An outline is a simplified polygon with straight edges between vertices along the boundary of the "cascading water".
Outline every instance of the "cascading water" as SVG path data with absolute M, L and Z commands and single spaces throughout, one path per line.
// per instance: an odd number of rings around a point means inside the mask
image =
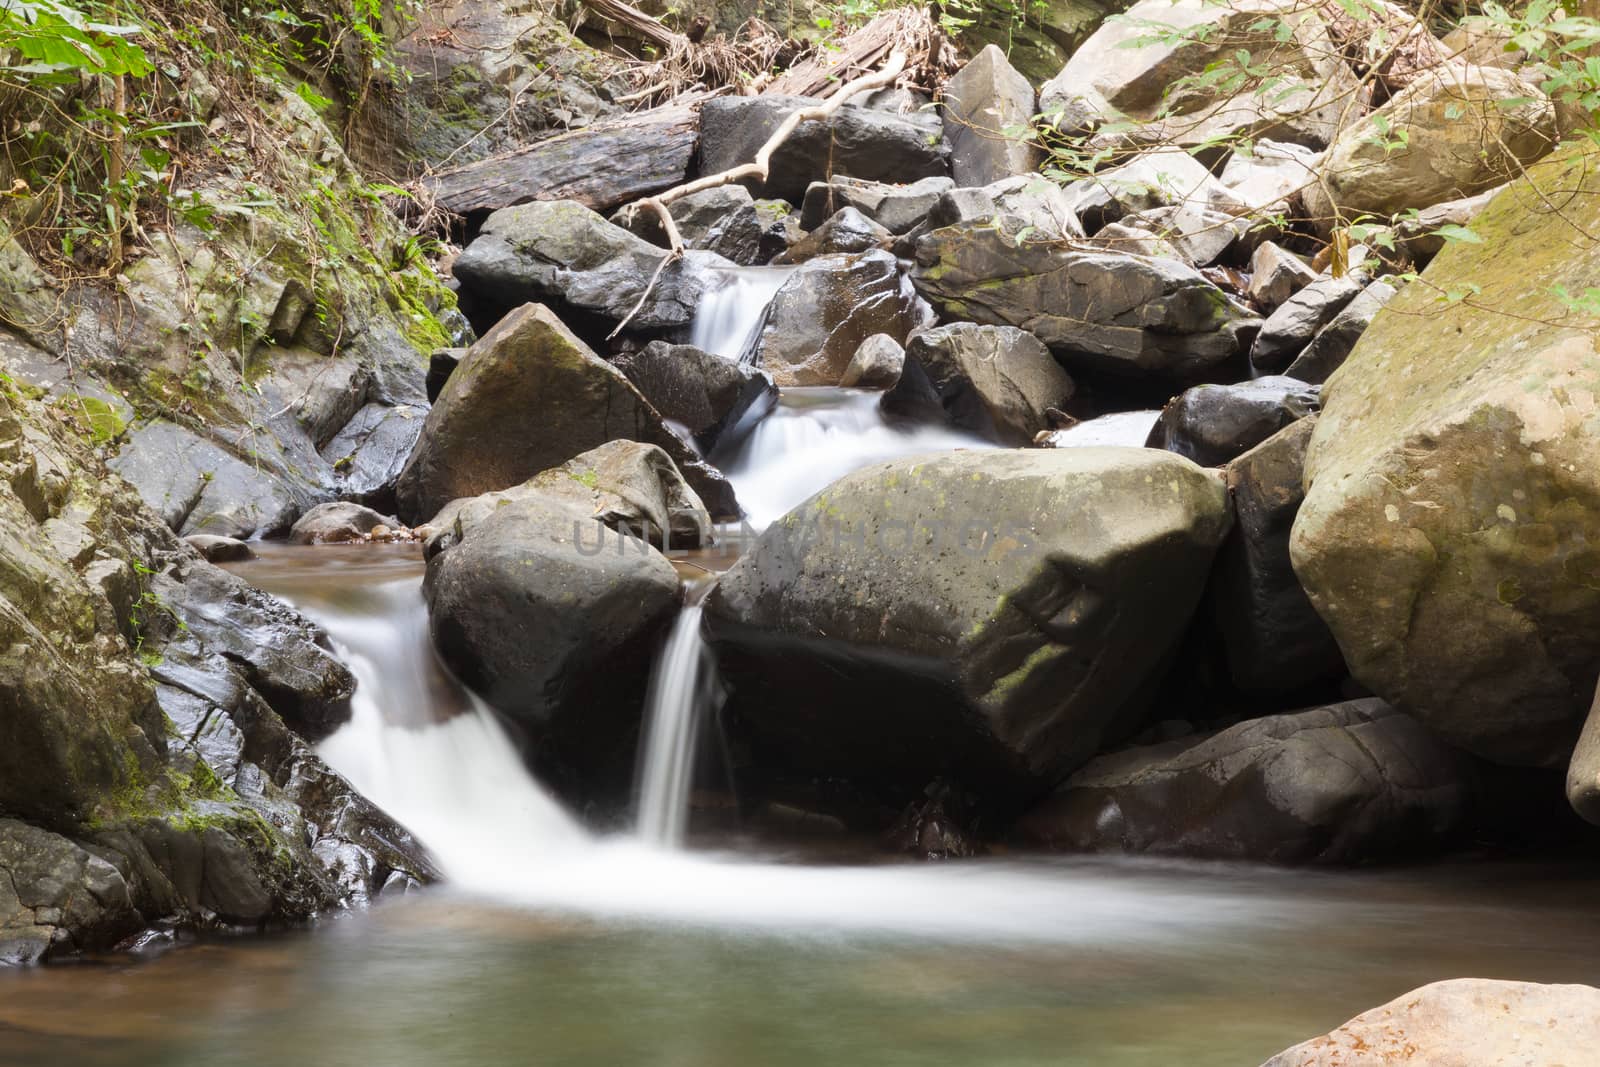
M 733 360 L 741 360 L 751 347 L 765 319 L 767 309 L 777 292 L 796 268 L 781 267 L 752 267 L 723 271 L 726 277 L 723 285 L 703 296 L 691 329 L 690 344 L 703 350 Z
M 842 476 L 867 465 L 899 457 L 960 448 L 993 448 L 993 444 L 976 436 L 934 426 L 901 428 L 886 422 L 879 409 L 879 392 L 824 387 L 784 389 L 777 408 L 727 451 L 712 457 L 732 482 L 752 528 L 760 530 Z
M 713 657 L 701 636 L 702 607 L 698 602 L 684 607 L 655 666 L 646 703 L 640 765 L 637 826 L 638 837 L 657 846 L 672 848 L 681 845 L 687 819 L 689 793 L 700 726 L 714 711 L 721 694 Z

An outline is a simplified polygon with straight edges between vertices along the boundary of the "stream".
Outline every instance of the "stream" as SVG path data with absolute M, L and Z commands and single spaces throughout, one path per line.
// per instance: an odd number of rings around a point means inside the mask
M 1335 873 L 1124 859 L 998 858 L 941 864 L 820 865 L 803 852 L 671 848 L 671 834 L 591 836 L 530 778 L 493 715 L 438 669 L 427 641 L 418 552 L 409 546 L 262 548 L 238 573 L 298 605 L 326 626 L 361 678 L 353 720 L 320 747 L 326 758 L 424 839 L 450 876 L 449 885 L 324 922 L 317 930 L 198 944 L 141 963 L 120 958 L 0 974 L 0 1063 L 228 1067 L 537 1063 L 686 1065 L 939 1064 L 1242 1067 L 1429 980 L 1466 974 L 1554 982 L 1594 982 L 1600 975 L 1600 918 L 1586 905 L 1600 884 L 1593 869 L 1507 864 Z

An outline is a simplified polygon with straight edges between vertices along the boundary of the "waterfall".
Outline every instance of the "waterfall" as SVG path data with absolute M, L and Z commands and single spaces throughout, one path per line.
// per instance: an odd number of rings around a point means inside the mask
M 697 741 L 702 723 L 717 710 L 721 694 L 713 655 L 701 636 L 702 607 L 698 602 L 684 607 L 653 670 L 646 703 L 639 769 L 637 833 L 640 838 L 660 847 L 680 847 L 686 823 Z
M 689 343 L 705 351 L 734 360 L 742 360 L 750 352 L 765 321 L 767 310 L 777 292 L 794 271 L 794 267 L 750 267 L 722 272 L 726 275 L 724 284 L 703 296 L 693 323 Z

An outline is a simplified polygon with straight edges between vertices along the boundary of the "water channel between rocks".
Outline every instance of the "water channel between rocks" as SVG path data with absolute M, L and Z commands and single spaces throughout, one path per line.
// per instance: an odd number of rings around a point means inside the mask
M 417 552 L 404 547 L 266 548 L 238 572 L 304 609 L 330 631 L 362 682 L 353 720 L 320 747 L 326 758 L 433 847 L 453 884 L 325 923 L 318 931 L 189 947 L 150 963 L 115 961 L 0 975 L 0 1064 L 170 1065 L 369 1064 L 1013 1064 L 1250 1066 L 1288 1044 L 1430 980 L 1463 974 L 1559 982 L 1594 982 L 1600 953 L 1600 919 L 1582 905 L 1596 889 L 1596 871 L 1505 865 L 1335 874 L 1207 864 L 1012 858 L 929 865 L 819 866 L 799 854 L 731 852 L 725 842 L 679 852 L 626 835 L 599 838 L 583 830 L 530 778 L 495 717 L 437 668 L 427 640 Z

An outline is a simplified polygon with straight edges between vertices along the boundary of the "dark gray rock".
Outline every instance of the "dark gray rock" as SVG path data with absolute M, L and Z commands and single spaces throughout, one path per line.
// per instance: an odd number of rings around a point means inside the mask
M 814 182 L 806 189 L 799 220 L 803 228 L 810 230 L 845 208 L 854 208 L 893 234 L 902 234 L 911 230 L 927 216 L 942 195 L 954 188 L 954 182 L 946 177 L 925 178 L 904 186 L 837 176 L 829 181 Z
M 1400 856 L 1411 858 L 1444 847 L 1464 824 L 1472 797 L 1472 769 L 1465 756 L 1436 739 L 1419 723 L 1375 698 L 1244 722 L 1214 735 L 1131 749 L 1098 758 L 1077 772 L 1061 790 L 1023 819 L 1018 832 L 1023 839 L 1066 849 L 1171 854 L 1218 859 L 1302 863 L 1353 863 Z
M 930 385 L 938 399 L 937 413 L 951 425 L 1006 445 L 1029 445 L 1040 431 L 1050 428 L 1049 411 L 1063 409 L 1074 394 L 1074 383 L 1039 340 L 1015 327 L 958 323 L 914 333 L 906 347 L 905 364 L 917 366 L 917 373 L 902 373 L 900 383 L 883 397 L 881 405 L 886 414 L 915 418 L 928 408 L 922 396 Z
M 1321 384 L 1342 365 L 1359 339 L 1379 312 L 1396 294 L 1395 286 L 1380 280 L 1371 283 L 1324 326 L 1288 368 L 1285 374 L 1309 382 Z
M 935 230 L 918 239 L 912 280 L 918 291 L 949 318 L 1022 328 L 1044 342 L 1070 370 L 1091 369 L 1129 376 L 1157 375 L 1181 379 L 1227 360 L 1240 352 L 1239 332 L 1248 320 L 1215 286 L 1186 264 L 1107 252 L 1081 250 L 1052 243 L 1018 243 L 990 227 L 969 223 Z
M 1364 271 L 1355 271 L 1337 278 L 1325 274 L 1301 289 L 1266 319 L 1250 350 L 1251 362 L 1259 371 L 1271 372 L 1284 370 L 1312 340 L 1318 332 L 1363 291 L 1369 280 Z
M 840 380 L 840 386 L 870 389 L 892 389 L 900 378 L 905 360 L 905 348 L 888 334 L 874 334 L 861 343 Z
M 924 225 L 908 235 L 909 251 L 914 251 L 915 239 L 930 230 L 962 224 L 998 226 L 1014 239 L 1045 241 L 1084 237 L 1084 232 L 1077 215 L 1073 197 L 1059 185 L 1041 175 L 1024 175 L 1000 180 L 985 186 L 956 188 L 942 195 L 931 210 Z
M 689 195 L 669 204 L 668 209 L 685 247 L 717 254 L 739 265 L 755 265 L 766 262 L 770 257 L 762 254 L 763 239 L 769 229 L 790 213 L 789 204 L 780 200 L 755 200 L 744 186 L 724 185 Z M 664 248 L 668 243 L 665 231 L 656 213 L 648 211 L 629 212 L 624 208 L 611 221 Z
M 348 543 L 362 540 L 363 536 L 380 527 L 386 527 L 392 530 L 400 526 L 397 520 L 361 505 L 345 501 L 323 504 L 309 510 L 297 520 L 288 537 L 289 543 L 303 545 Z
M 678 611 L 678 578 L 668 561 L 642 540 L 613 531 L 567 500 L 534 493 L 504 503 L 429 561 L 425 585 L 434 642 L 444 660 L 461 679 L 529 733 L 531 758 L 541 777 L 576 803 L 616 798 L 631 780 L 635 745 L 651 662 L 659 641 Z
M 435 403 L 445 385 L 466 352 L 466 348 L 449 348 L 435 351 L 430 356 L 425 382 L 426 395 L 429 404 Z
M 738 508 L 729 484 L 666 426 L 661 416 L 618 369 L 598 357 L 546 308 L 532 303 L 508 315 L 474 345 L 427 418 L 422 436 L 397 485 L 397 502 L 402 520 L 422 523 L 452 500 L 509 488 L 607 441 L 629 440 L 658 445 L 666 450 L 716 518 L 737 518 Z
M 956 183 L 961 186 L 983 186 L 992 182 L 1037 170 L 1043 154 L 1033 142 L 1017 136 L 1015 130 L 1028 128 L 1035 113 L 1036 94 L 1026 78 L 1010 65 L 1001 49 L 992 44 L 984 48 L 945 84 L 942 112 L 946 138 L 951 146 L 951 169 Z
M 897 339 L 905 338 L 921 321 L 914 293 L 903 283 L 895 257 L 886 251 L 877 250 L 855 255 L 823 256 L 802 264 L 777 292 L 755 347 L 757 361 L 779 386 L 837 385 L 860 343 L 873 334 L 885 333 Z
M 318 500 L 295 492 L 296 487 L 274 476 L 273 472 L 241 459 L 215 442 L 174 423 L 156 419 L 134 429 L 119 454 L 110 461 L 111 468 L 136 488 L 143 500 L 175 531 L 184 535 L 199 533 L 241 539 L 286 532 L 302 509 Z
M 811 182 L 843 176 L 886 182 L 909 182 L 928 177 L 949 176 L 948 147 L 944 142 L 942 125 L 937 116 L 921 112 L 903 114 L 866 107 L 852 101 L 825 122 L 803 122 L 771 158 L 771 177 L 757 193 L 799 202 Z M 758 150 L 791 112 L 816 103 L 804 98 L 770 95 L 723 97 L 707 101 L 701 108 L 700 174 L 716 173 L 753 160 Z
M 1167 404 L 1145 446 L 1173 451 L 1203 466 L 1218 466 L 1228 463 L 1295 421 L 1314 413 L 1320 405 L 1319 389 L 1299 380 L 1279 376 L 1256 379 L 1235 385 L 1201 385 L 1188 390 Z
M 372 403 L 364 405 L 323 449 L 322 454 L 338 476 L 337 488 L 342 498 L 374 507 L 392 508 L 396 483 L 422 432 L 426 411 L 421 406 Z
M 853 207 L 846 207 L 836 213 L 807 235 L 791 245 L 774 262 L 778 264 L 800 263 L 820 256 L 846 253 L 860 253 L 875 249 L 887 249 L 893 245 L 893 234 Z
M 902 804 L 938 776 L 976 791 L 985 807 L 1002 808 L 1046 788 L 1107 743 L 1138 728 L 1146 709 L 1146 692 L 1199 600 L 1209 562 L 1231 521 L 1222 480 L 1169 453 L 1139 449 L 954 451 L 875 465 L 845 477 L 773 525 L 718 585 L 706 605 L 711 634 L 731 695 L 728 711 L 759 765 L 768 771 L 848 780 Z
M 674 345 L 657 341 L 639 351 L 617 357 L 613 363 L 661 416 L 690 431 L 701 454 L 709 454 L 723 436 L 734 439 L 756 422 L 777 402 L 777 389 L 766 372 L 686 345 Z
M 1304 495 L 1302 486 L 1305 451 L 1316 422 L 1314 415 L 1294 423 L 1230 463 L 1225 471 L 1238 521 L 1218 557 L 1210 593 L 1215 624 L 1220 632 L 1231 678 L 1239 689 L 1255 692 L 1291 692 L 1340 677 L 1344 662 L 1333 636 L 1312 605 L 1292 567 L 1289 552 L 1289 536 Z
M 356 680 L 332 652 L 325 634 L 286 604 L 207 562 L 191 559 L 152 579 L 151 591 L 160 601 L 166 614 L 210 652 L 225 657 L 249 686 L 259 692 L 277 714 L 304 734 L 314 737 L 323 736 L 347 720 Z
M 529 203 L 495 212 L 484 224 L 479 235 L 456 260 L 452 272 L 474 304 L 496 318 L 530 301 L 546 302 L 614 327 L 649 293 L 628 325 L 640 331 L 689 325 L 704 294 L 718 286 L 717 269 L 732 266 L 726 259 L 708 252 L 693 251 L 656 274 L 669 252 L 611 223 L 572 200 Z
M 247 543 L 236 539 L 210 535 L 196 534 L 182 539 L 202 555 L 208 562 L 217 563 L 247 560 L 254 557 L 254 552 Z
M 65 837 L 10 819 L 0 819 L 0 902 L 0 966 L 37 963 L 53 955 L 110 948 L 122 938 L 138 930 L 143 923 L 126 880 L 116 866 Z

